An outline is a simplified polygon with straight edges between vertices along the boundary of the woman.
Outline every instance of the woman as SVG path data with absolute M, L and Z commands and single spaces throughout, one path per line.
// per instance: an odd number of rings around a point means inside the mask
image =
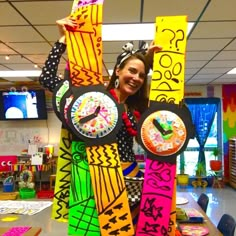
M 125 112 L 122 116 L 123 120 L 123 124 L 121 129 L 117 136 L 120 158 L 122 162 L 131 162 L 135 161 L 135 156 L 133 150 L 133 139 L 137 134 L 137 129 L 136 124 L 138 119 L 148 106 L 148 89 L 147 82 L 148 74 L 154 51 L 161 50 L 161 47 L 156 45 L 151 45 L 148 50 L 144 47 L 145 45 L 135 52 L 131 43 L 127 43 L 128 47 L 123 47 L 124 51 L 117 57 L 117 61 L 112 74 L 110 82 L 107 88 L 117 100 L 120 103 L 124 104 Z M 58 66 L 62 55 L 66 49 L 65 26 L 76 27 L 76 21 L 67 17 L 56 22 L 59 28 L 60 37 L 53 47 L 50 53 L 40 76 L 39 81 L 43 86 L 52 92 L 62 79 L 57 74 Z
M 122 115 L 122 126 L 117 134 L 118 149 L 124 176 L 132 177 L 130 181 L 126 181 L 127 189 L 136 189 L 138 196 L 130 200 L 131 211 L 137 208 L 140 195 L 140 189 L 133 186 L 136 177 L 138 177 L 138 182 L 143 175 L 143 174 L 139 169 L 135 159 L 135 155 L 133 150 L 134 138 L 137 134 L 137 122 L 140 116 L 145 110 L 148 104 L 147 86 L 148 80 L 148 74 L 152 60 L 154 50 L 161 50 L 161 47 L 153 45 L 147 49 L 146 44 L 143 44 L 139 50 L 133 50 L 133 43 L 127 43 L 123 48 L 124 51 L 117 57 L 117 61 L 112 74 L 110 82 L 107 89 L 116 100 L 119 103 L 124 105 L 124 111 Z M 57 21 L 58 27 L 59 27 L 60 37 L 53 47 L 46 62 L 39 79 L 40 83 L 51 91 L 53 91 L 61 80 L 57 75 L 58 64 L 62 55 L 66 49 L 65 26 L 76 27 L 76 22 L 70 18 L 65 18 Z M 137 217 L 137 211 L 135 210 L 134 224 L 136 223 Z M 139 181 L 138 184 L 140 188 Z

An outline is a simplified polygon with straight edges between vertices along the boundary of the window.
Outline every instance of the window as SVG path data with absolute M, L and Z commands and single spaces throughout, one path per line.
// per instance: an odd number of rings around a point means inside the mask
M 185 173 L 191 176 L 195 176 L 195 167 L 197 163 L 201 160 L 205 161 L 206 169 L 206 173 L 209 173 L 210 169 L 210 165 L 209 163 L 211 159 L 214 159 L 212 152 L 215 147 L 220 147 L 222 151 L 222 134 L 221 130 L 222 130 L 221 112 L 221 108 L 220 99 L 216 98 L 191 98 L 191 100 L 186 98 L 186 102 L 191 112 L 195 126 L 203 126 L 207 128 L 209 122 L 208 118 L 210 119 L 212 114 L 212 122 L 210 122 L 210 126 L 208 132 L 206 132 L 206 140 L 202 141 L 203 146 L 200 148 L 199 139 L 204 138 L 204 137 L 196 138 L 190 140 L 186 149 L 183 154 L 185 161 Z M 205 114 L 207 109 L 211 111 L 211 107 L 207 107 L 204 110 L 204 106 L 199 110 L 198 104 L 199 105 L 210 105 L 212 104 L 216 105 L 216 109 L 215 112 L 208 116 Z M 177 173 L 179 173 L 179 162 L 180 156 L 178 156 L 177 161 Z M 200 150 L 202 148 L 203 156 L 201 156 Z M 193 110 L 198 107 L 197 112 Z M 201 111 L 204 114 L 201 117 Z M 201 132 L 201 129 L 198 129 L 198 132 Z M 190 107 L 194 104 L 195 106 Z

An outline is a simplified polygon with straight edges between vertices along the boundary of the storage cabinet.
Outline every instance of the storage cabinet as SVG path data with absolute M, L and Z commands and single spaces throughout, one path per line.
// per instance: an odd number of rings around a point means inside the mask
M 229 171 L 230 177 L 229 182 L 232 187 L 236 189 L 236 137 L 229 139 Z

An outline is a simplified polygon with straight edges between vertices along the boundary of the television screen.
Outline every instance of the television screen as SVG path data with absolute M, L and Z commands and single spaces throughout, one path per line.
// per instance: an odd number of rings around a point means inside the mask
M 40 120 L 47 119 L 47 113 L 45 97 L 45 91 L 43 90 L 32 90 L 28 91 L 1 91 L 0 94 L 0 120 L 18 120 L 33 119 Z

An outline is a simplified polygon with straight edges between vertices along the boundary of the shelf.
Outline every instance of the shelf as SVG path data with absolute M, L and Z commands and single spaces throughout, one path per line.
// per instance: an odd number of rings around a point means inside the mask
M 229 182 L 230 186 L 236 189 L 236 139 L 234 138 L 230 139 L 229 140 L 229 174 L 230 172 L 229 178 L 230 176 Z

